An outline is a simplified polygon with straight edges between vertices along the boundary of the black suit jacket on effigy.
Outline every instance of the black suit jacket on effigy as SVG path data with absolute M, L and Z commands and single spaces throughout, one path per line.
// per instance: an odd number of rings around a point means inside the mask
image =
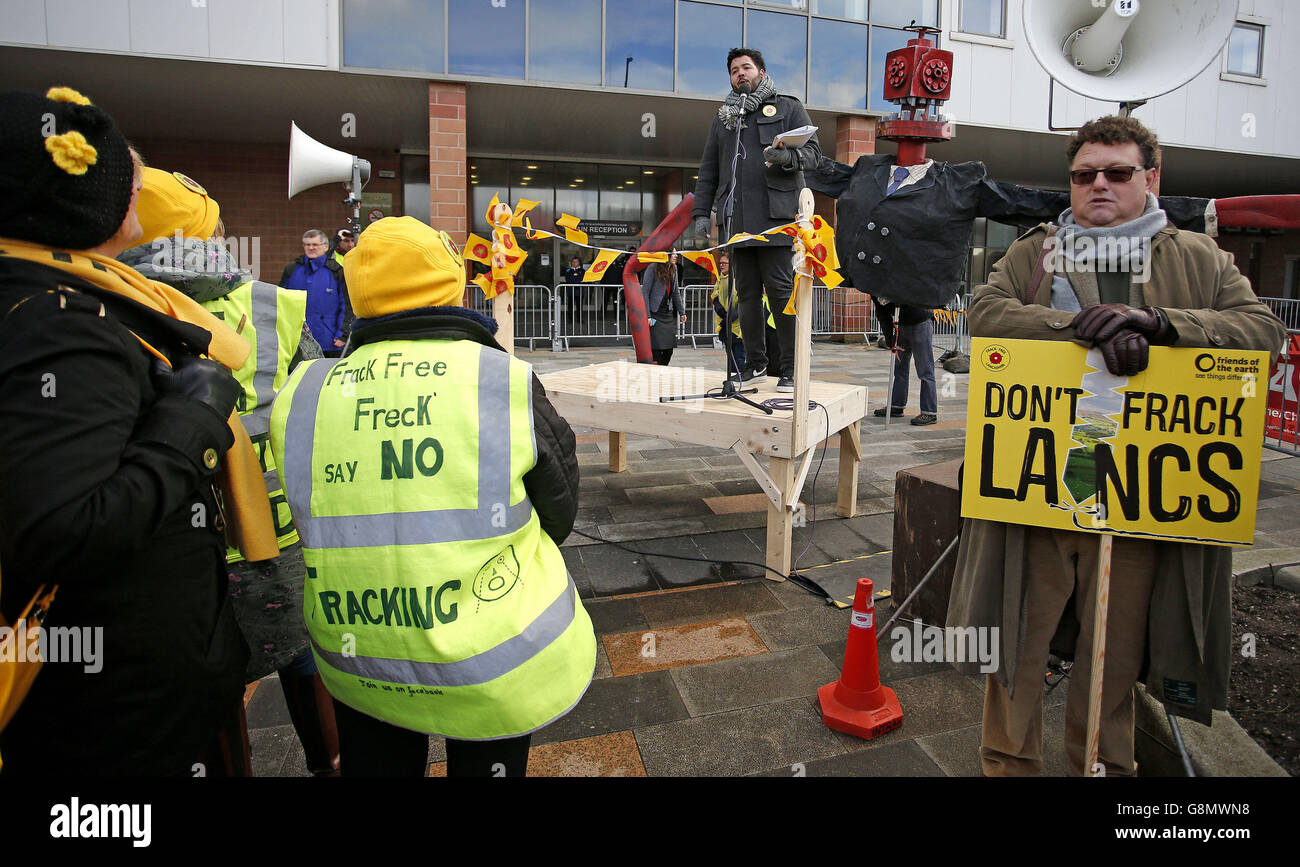
M 960 289 L 967 262 L 973 221 L 979 216 L 1010 223 L 1053 222 L 1070 204 L 1068 192 L 1034 189 L 989 179 L 983 162 L 944 163 L 936 161 L 922 179 L 886 197 L 894 154 L 864 155 L 851 167 L 823 157 L 815 171 L 805 173 L 810 189 L 838 199 L 836 245 L 843 272 L 858 290 L 909 305 L 941 307 L 949 303 Z M 1163 197 L 1160 202 L 1172 223 L 1179 228 L 1203 231 L 1206 199 Z

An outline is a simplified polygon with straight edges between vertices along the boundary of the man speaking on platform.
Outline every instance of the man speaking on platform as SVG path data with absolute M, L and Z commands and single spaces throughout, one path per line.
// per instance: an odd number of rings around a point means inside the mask
M 712 235 L 711 211 L 715 211 L 725 239 L 736 233 L 758 233 L 795 220 L 799 192 L 804 185 L 803 170 L 816 168 L 821 154 L 816 132 L 797 148 L 773 144 L 777 135 L 811 124 L 800 99 L 777 93 L 760 51 L 736 47 L 728 53 L 727 62 L 732 88 L 712 123 L 698 173 L 693 214 L 698 233 L 706 239 Z M 731 267 L 738 293 L 742 333 L 748 359 L 744 369 L 731 375 L 743 382 L 765 375 L 771 366 L 780 376 L 776 391 L 793 392 L 795 318 L 784 313 L 793 286 L 792 237 L 777 233 L 765 241 L 744 241 L 731 249 Z M 767 291 L 780 343 L 780 359 L 768 359 L 766 354 L 762 292 Z

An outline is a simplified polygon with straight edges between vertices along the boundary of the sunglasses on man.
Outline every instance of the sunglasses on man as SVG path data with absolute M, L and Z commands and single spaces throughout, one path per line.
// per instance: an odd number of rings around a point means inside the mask
M 1109 183 L 1126 183 L 1130 181 L 1136 171 L 1146 171 L 1147 169 L 1135 166 L 1115 166 L 1104 169 L 1088 169 L 1072 171 L 1069 174 L 1073 184 L 1083 186 L 1090 185 L 1094 183 L 1098 174 L 1104 174 Z

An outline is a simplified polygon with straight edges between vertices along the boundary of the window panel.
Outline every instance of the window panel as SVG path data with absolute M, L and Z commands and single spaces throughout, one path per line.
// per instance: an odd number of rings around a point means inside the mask
M 491 0 L 454 0 L 449 7 L 448 72 L 505 78 L 524 78 L 525 3 L 513 2 L 500 6 L 494 6 Z
M 813 47 L 808 100 L 809 104 L 840 108 L 865 109 L 867 104 L 868 26 L 854 23 L 812 19 L 812 41 Z
M 1004 23 L 1004 0 L 960 0 L 960 31 L 1001 37 L 1005 36 Z
M 812 10 L 814 14 L 864 21 L 868 21 L 868 0 L 812 0 Z
M 641 169 L 637 166 L 601 165 L 598 172 L 600 193 L 599 200 L 599 219 L 604 221 L 641 223 Z
M 601 84 L 601 0 L 531 0 L 529 7 L 529 56 L 528 77 L 532 80 Z
M 748 26 L 745 39 L 748 46 L 762 52 L 767 70 L 779 92 L 796 96 L 802 100 L 805 96 L 805 75 L 807 51 L 807 17 L 767 12 L 749 11 L 748 16 Z
M 472 192 L 472 210 L 471 217 L 472 231 L 486 238 L 490 230 L 485 214 L 493 195 L 499 196 L 501 200 L 508 200 L 510 192 L 507 160 L 471 158 L 470 163 L 470 188 Z
M 673 0 L 606 0 L 606 42 L 605 73 L 607 86 L 669 91 L 673 90 L 673 45 L 674 11 Z
M 581 220 L 593 220 L 598 218 L 598 170 L 595 164 L 557 163 L 555 167 L 555 208 L 557 214 L 570 214 Z
M 868 107 L 873 110 L 892 111 L 898 110 L 895 105 L 884 100 L 883 89 L 885 58 L 890 51 L 906 46 L 907 41 L 916 35 L 911 32 L 872 26 L 871 34 L 870 68 L 867 83 L 869 100 Z
M 1261 60 L 1262 54 L 1263 26 L 1238 22 L 1231 33 L 1228 44 L 1227 72 L 1258 77 L 1262 76 Z
M 871 21 L 876 24 L 883 24 L 904 27 L 909 25 L 913 19 L 920 25 L 937 26 L 938 18 L 938 0 L 871 0 L 870 7 Z
M 343 0 L 343 62 L 345 66 L 431 72 L 444 72 L 444 0 Z
M 741 10 L 684 0 L 678 4 L 678 41 L 677 52 L 678 74 L 676 90 L 680 92 L 723 95 L 729 90 L 729 78 L 726 67 L 726 55 L 729 50 L 741 44 Z

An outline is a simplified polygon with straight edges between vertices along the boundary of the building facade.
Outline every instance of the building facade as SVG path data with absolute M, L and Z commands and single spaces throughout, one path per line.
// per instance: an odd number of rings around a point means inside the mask
M 40 91 L 54 83 L 78 87 L 111 113 L 152 165 L 193 175 L 219 199 L 230 234 L 259 239 L 259 273 L 274 280 L 308 227 L 331 231 L 346 221 L 341 188 L 328 184 L 287 200 L 287 145 L 290 120 L 322 143 L 372 160 L 362 216 L 415 215 L 461 239 L 485 228 L 483 213 L 490 198 L 539 200 L 532 222 L 547 229 L 561 212 L 583 218 L 597 242 L 619 247 L 637 244 L 691 189 L 711 117 L 728 89 L 725 53 L 738 44 L 760 49 L 778 90 L 804 100 L 826 153 L 843 162 L 893 146 L 875 139 L 876 120 L 893 109 L 880 98 L 885 54 L 911 37 L 903 28 L 913 21 L 939 28 L 939 44 L 955 53 L 953 99 L 943 108 L 957 120 L 957 139 L 930 148 L 936 160 L 982 160 L 999 180 L 1057 189 L 1065 188 L 1064 128 L 1115 111 L 1115 105 L 1088 100 L 1052 85 L 1025 42 L 1021 0 L 0 0 L 0 64 L 7 86 Z M 1300 191 L 1300 57 L 1285 48 L 1300 38 L 1300 8 L 1283 0 L 1241 0 L 1228 49 L 1190 83 L 1136 111 L 1164 143 L 1163 193 L 1211 197 Z M 1300 243 L 1293 233 L 1221 235 L 1261 295 L 1300 296 Z M 551 240 L 534 242 L 522 282 L 554 285 L 577 248 Z M 973 238 L 972 279 L 979 280 L 1016 232 L 980 221 Z M 833 217 L 833 203 L 819 200 L 819 210 Z

